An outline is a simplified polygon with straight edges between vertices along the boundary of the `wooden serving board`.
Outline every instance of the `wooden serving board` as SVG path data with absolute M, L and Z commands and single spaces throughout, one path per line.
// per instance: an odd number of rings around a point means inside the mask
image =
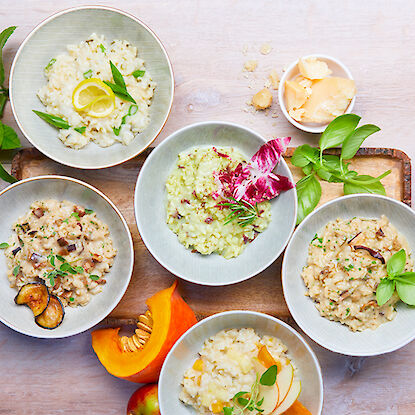
M 116 324 L 133 322 L 138 315 L 146 310 L 145 299 L 157 291 L 170 285 L 175 277 L 158 263 L 147 250 L 140 237 L 135 223 L 134 212 L 134 189 L 138 173 L 150 150 L 136 158 L 116 167 L 100 170 L 79 170 L 61 165 L 45 157 L 35 149 L 26 149 L 18 153 L 13 160 L 12 173 L 19 179 L 46 174 L 56 174 L 70 176 L 88 182 L 106 194 L 122 212 L 128 224 L 134 240 L 135 262 L 133 277 L 124 297 L 107 319 L 106 323 Z M 286 320 L 290 320 L 289 312 L 283 297 L 280 275 L 281 257 L 259 275 L 247 281 L 226 287 L 206 287 L 180 281 L 180 292 L 200 318 L 219 312 L 231 309 L 246 309 L 264 312 Z M 389 168 L 393 172 L 383 180 L 387 195 L 411 205 L 411 167 L 409 157 L 398 149 L 362 148 L 352 162 L 352 167 L 358 170 L 360 174 L 379 175 Z M 342 184 L 322 182 L 322 199 L 320 203 L 324 203 L 342 195 Z M 290 158 L 295 149 L 289 148 L 285 157 L 296 181 L 301 177 L 301 170 L 291 165 Z

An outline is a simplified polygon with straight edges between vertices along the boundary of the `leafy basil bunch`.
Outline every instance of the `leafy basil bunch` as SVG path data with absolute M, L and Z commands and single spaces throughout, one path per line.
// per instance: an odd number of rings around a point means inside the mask
M 343 183 L 344 194 L 363 193 L 372 193 L 385 195 L 385 190 L 380 180 L 391 173 L 390 169 L 378 177 L 366 175 L 360 175 L 355 171 L 349 169 L 350 164 L 344 161 L 353 158 L 366 138 L 381 129 L 377 126 L 369 124 L 356 128 L 361 118 L 354 114 L 344 114 L 333 120 L 327 127 L 321 136 L 319 142 L 319 149 L 306 144 L 298 147 L 294 152 L 290 162 L 294 165 L 301 168 L 305 176 L 297 182 L 298 211 L 297 220 L 297 225 L 316 207 L 320 200 L 322 191 L 317 176 L 323 180 L 330 182 Z M 341 156 L 323 154 L 324 150 L 341 146 Z
M 415 272 L 403 272 L 406 264 L 406 253 L 404 249 L 402 249 L 393 255 L 387 262 L 387 277 L 383 278 L 379 284 L 376 291 L 376 297 L 378 305 L 381 306 L 385 304 L 392 296 L 396 288 L 396 291 L 400 299 L 407 304 L 411 305 L 415 305 Z

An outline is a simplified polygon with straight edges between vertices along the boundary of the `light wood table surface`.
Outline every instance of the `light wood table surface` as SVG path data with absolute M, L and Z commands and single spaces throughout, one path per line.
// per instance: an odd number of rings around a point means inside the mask
M 322 53 L 335 56 L 348 66 L 356 80 L 358 95 L 354 111 L 362 116 L 362 121 L 379 125 L 383 130 L 367 140 L 366 146 L 400 148 L 411 157 L 415 156 L 413 125 L 415 97 L 414 79 L 415 56 L 412 52 L 415 41 L 415 2 L 400 0 L 284 0 L 187 0 L 93 1 L 87 3 L 110 5 L 134 14 L 145 22 L 159 35 L 169 54 L 174 66 L 176 89 L 172 113 L 156 144 L 177 129 L 193 122 L 216 119 L 237 122 L 252 128 L 265 136 L 292 136 L 292 145 L 317 142 L 316 136 L 300 132 L 287 122 L 280 111 L 275 93 L 273 107 L 268 114 L 250 112 L 246 104 L 257 90 L 262 88 L 270 70 L 275 69 L 280 73 L 295 59 L 305 54 Z M 126 402 L 137 385 L 110 376 L 98 362 L 91 349 L 89 332 L 68 339 L 53 341 L 31 339 L 0 325 L 0 414 L 20 415 L 89 414 L 125 414 Z M 350 358 L 326 351 L 309 340 L 321 362 L 325 384 L 324 415 L 415 415 L 415 388 L 412 366 L 415 362 L 415 342 L 392 354 L 370 358 Z M 86 2 L 82 1 L 22 0 L 0 0 L 0 14 L 1 28 L 16 24 L 18 28 L 7 44 L 4 54 L 7 73 L 18 46 L 35 25 L 54 12 Z M 258 60 L 258 68 L 252 75 L 242 72 L 243 63 L 249 59 Z M 3 121 L 18 130 L 8 105 Z M 273 46 L 270 54 L 262 55 L 259 50 L 264 42 Z M 22 137 L 23 146 L 28 146 L 27 141 Z

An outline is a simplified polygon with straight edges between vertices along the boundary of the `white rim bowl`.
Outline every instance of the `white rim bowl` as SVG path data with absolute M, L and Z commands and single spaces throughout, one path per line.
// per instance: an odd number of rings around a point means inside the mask
M 152 151 L 141 168 L 136 184 L 134 205 L 137 227 L 144 244 L 156 260 L 170 272 L 187 281 L 204 285 L 216 286 L 232 284 L 251 278 L 265 269 L 277 259 L 284 249 L 294 229 L 297 211 L 297 201 L 295 188 L 282 193 L 271 201 L 272 218 L 268 228 L 249 244 L 239 256 L 228 260 L 217 254 L 205 255 L 193 253 L 179 242 L 177 235 L 170 230 L 166 223 L 166 196 L 165 183 L 175 164 L 179 153 L 195 147 L 220 146 L 232 146 L 239 150 L 249 158 L 267 141 L 257 133 L 245 127 L 232 123 L 217 121 L 209 121 L 190 125 L 175 132 L 168 137 Z M 285 161 L 282 157 L 276 172 L 287 176 L 294 183 L 291 173 Z
M 137 156 L 153 143 L 163 128 L 170 114 L 174 95 L 174 77 L 171 62 L 163 45 L 155 33 L 144 23 L 133 15 L 111 7 L 103 6 L 81 6 L 68 9 L 55 13 L 36 26 L 25 39 L 20 46 L 15 56 L 11 67 L 9 85 L 11 105 L 14 117 L 21 131 L 31 144 L 48 157 L 58 162 L 75 168 L 88 169 L 99 169 L 115 166 Z M 93 32 L 105 34 L 107 38 L 116 32 L 118 38 L 123 38 L 123 30 L 127 33 L 133 33 L 132 25 L 115 29 L 116 19 L 129 22 L 139 28 L 134 30 L 144 39 L 142 45 L 132 42 L 138 49 L 141 57 L 145 59 L 147 68 L 152 72 L 153 79 L 157 84 L 150 112 L 151 122 L 142 133 L 138 133 L 127 147 L 120 143 L 115 143 L 109 147 L 103 148 L 92 142 L 82 149 L 76 150 L 66 146 L 58 139 L 58 130 L 36 116 L 31 109 L 36 109 L 44 112 L 45 108 L 36 96 L 38 87 L 46 84 L 40 60 L 45 64 L 43 55 L 53 56 L 66 50 L 66 44 L 74 44 L 84 39 Z M 66 31 L 61 34 L 57 33 L 63 40 L 51 50 L 47 50 L 52 40 L 48 43 L 44 38 L 48 36 L 47 30 L 50 25 L 55 25 L 58 19 L 66 20 L 78 13 L 88 13 L 89 11 L 96 14 L 99 22 L 105 17 L 108 26 L 105 30 L 95 26 L 93 21 L 88 25 L 72 29 L 84 32 L 76 35 L 71 34 L 69 39 Z M 32 48 L 39 41 L 39 51 L 26 51 L 26 47 Z M 150 50 L 157 50 L 154 59 L 150 55 Z M 155 70 L 150 69 L 154 65 Z M 165 83 L 163 88 L 161 83 Z M 48 137 L 48 141 L 43 137 Z
M 307 290 L 300 273 L 306 264 L 309 244 L 315 234 L 323 230 L 327 223 L 338 218 L 348 219 L 353 217 L 378 218 L 384 214 L 401 234 L 406 237 L 413 255 L 415 247 L 415 234 L 410 231 L 415 225 L 415 213 L 411 208 L 399 201 L 385 196 L 370 194 L 352 194 L 331 201 L 321 206 L 305 218 L 295 231 L 285 251 L 282 267 L 282 283 L 285 300 L 292 316 L 300 328 L 313 340 L 328 350 L 346 355 L 357 356 L 372 356 L 394 351 L 404 346 L 415 339 L 415 326 L 413 322 L 415 315 L 415 309 L 400 302 L 396 303 L 397 315 L 393 320 L 380 325 L 377 329 L 373 330 L 368 329 L 361 332 L 353 332 L 346 326 L 338 322 L 329 320 L 321 316 L 313 300 L 305 295 Z
M 242 328 L 252 328 L 261 335 L 270 335 L 279 338 L 288 348 L 288 353 L 292 358 L 298 369 L 302 385 L 302 390 L 299 400 L 311 411 L 312 415 L 321 415 L 323 403 L 323 382 L 321 370 L 317 357 L 311 348 L 299 333 L 283 321 L 266 314 L 250 311 L 235 310 L 216 314 L 202 320 L 185 332 L 172 348 L 166 358 L 162 367 L 158 384 L 159 390 L 158 394 L 159 400 L 160 412 L 165 415 L 171 414 L 178 415 L 190 415 L 195 413 L 192 408 L 179 401 L 180 383 L 184 373 L 193 363 L 206 340 L 223 329 Z
M 27 212 L 30 206 L 35 200 L 47 198 L 55 198 L 60 200 L 69 199 L 75 203 L 83 204 L 95 209 L 99 218 L 108 225 L 111 237 L 118 251 L 113 265 L 107 275 L 107 282 L 101 293 L 92 296 L 91 300 L 86 306 L 73 308 L 65 306 L 65 316 L 61 325 L 55 329 L 51 330 L 43 329 L 36 325 L 32 311 L 27 307 L 15 305 L 13 299 L 17 293 L 16 289 L 10 287 L 8 279 L 5 272 L 7 268 L 4 253 L 0 251 L 0 267 L 3 271 L 0 284 L 2 297 L 0 307 L 0 321 L 12 329 L 20 333 L 39 338 L 62 338 L 78 334 L 91 328 L 105 318 L 116 306 L 123 296 L 129 284 L 133 270 L 134 258 L 133 241 L 127 223 L 120 212 L 110 199 L 97 189 L 86 183 L 70 177 L 54 175 L 45 175 L 21 180 L 9 186 L 0 193 L 0 207 L 4 210 L 1 234 L 2 242 L 7 241 L 12 232 L 11 227 L 18 217 Z M 112 218 L 113 224 L 108 220 Z
M 286 119 L 294 126 L 303 131 L 313 133 L 321 133 L 324 131 L 328 124 L 305 123 L 301 123 L 293 119 L 288 113 L 285 103 L 285 82 L 295 78 L 299 73 L 298 66 L 299 59 L 298 59 L 290 65 L 281 78 L 278 93 L 278 98 L 280 107 Z M 301 57 L 307 59 L 307 58 L 314 57 L 325 62 L 333 72 L 332 76 L 339 76 L 353 80 L 354 79 L 348 68 L 339 60 L 330 56 L 322 54 L 312 54 Z M 355 95 L 344 113 L 346 114 L 352 112 L 356 99 L 356 95 Z

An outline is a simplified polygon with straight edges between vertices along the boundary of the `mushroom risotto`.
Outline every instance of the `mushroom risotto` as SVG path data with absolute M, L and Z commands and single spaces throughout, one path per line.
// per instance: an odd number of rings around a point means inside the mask
M 10 286 L 18 289 L 29 282 L 43 280 L 51 294 L 57 295 L 64 305 L 77 306 L 84 306 L 91 300 L 91 296 L 100 293 L 106 281 L 105 275 L 109 270 L 113 263 L 116 252 L 109 234 L 108 226 L 98 219 L 95 212 L 68 201 L 45 200 L 33 202 L 28 213 L 18 219 L 13 226 L 14 231 L 8 242 L 8 246 L 5 250 Z
M 387 276 L 386 263 L 391 256 L 403 248 L 408 253 L 405 267 L 405 271 L 412 271 L 413 265 L 408 244 L 406 240 L 389 221 L 387 217 L 383 216 L 379 219 L 372 219 L 354 218 L 349 220 L 339 219 L 328 223 L 324 229 L 310 242 L 307 264 L 302 273 L 302 277 L 307 287 L 307 295 L 313 299 L 316 307 L 322 316 L 334 321 L 338 321 L 346 325 L 353 331 L 361 331 L 369 328 L 375 329 L 381 324 L 391 320 L 395 317 L 396 313 L 394 306 L 398 299 L 396 292 L 387 303 L 382 306 L 378 305 L 376 299 L 376 289 L 381 279 Z

